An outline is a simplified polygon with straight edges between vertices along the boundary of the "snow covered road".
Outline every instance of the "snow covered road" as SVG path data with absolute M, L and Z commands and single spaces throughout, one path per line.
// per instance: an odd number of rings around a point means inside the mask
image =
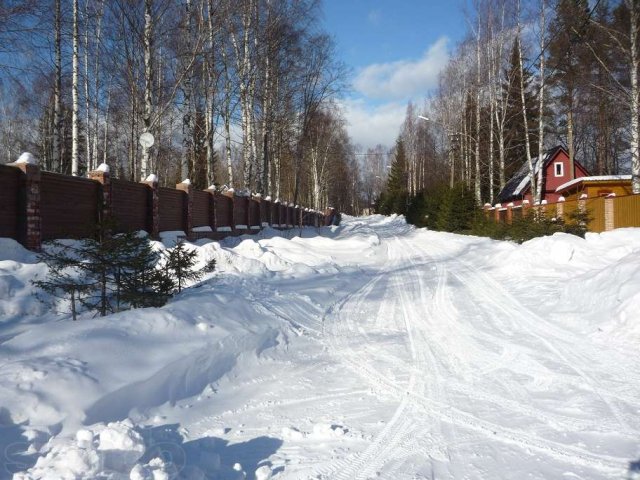
M 99 366 L 109 358 L 96 358 L 82 348 L 82 338 L 94 337 L 103 320 L 86 320 L 84 332 L 66 341 L 53 353 L 27 339 L 33 330 L 61 336 L 45 323 L 0 344 L 0 389 L 9 390 L 7 362 L 53 375 L 52 359 L 69 358 L 85 363 L 80 377 L 97 377 L 87 400 L 65 407 L 85 414 L 60 411 L 61 433 L 50 432 L 49 446 L 40 447 L 42 456 L 52 444 L 66 445 L 81 422 L 98 436 L 105 422 L 127 418 L 144 439 L 146 454 L 138 463 L 149 462 L 156 453 L 170 451 L 176 478 L 239 478 L 234 463 L 251 478 L 308 479 L 524 479 L 614 479 L 634 475 L 640 455 L 640 360 L 637 354 L 640 313 L 640 231 L 630 230 L 581 239 L 561 235 L 520 245 L 414 229 L 398 218 L 371 217 L 346 220 L 342 227 L 322 235 L 307 232 L 306 238 L 246 240 L 221 247 L 202 244 L 203 255 L 217 257 L 223 272 L 158 311 L 163 322 L 151 344 L 143 345 L 146 322 L 154 322 L 154 315 L 129 312 L 117 319 L 129 323 L 125 340 L 109 334 L 109 342 L 123 342 L 122 356 L 109 376 Z M 47 421 L 19 412 L 20 395 L 10 395 L 5 410 L 41 431 Z M 133 371 L 128 357 L 154 356 L 155 366 L 140 365 L 144 373 Z M 129 464 L 110 469 L 111 478 L 128 478 Z M 30 387 L 45 404 L 53 386 Z M 44 456 L 28 478 L 44 478 Z M 174 353 L 159 354 L 169 337 L 175 339 Z M 192 326 L 190 333 L 179 332 L 182 321 Z M 93 478 L 94 473 L 70 478 Z M 126 353 L 132 344 L 138 353 Z

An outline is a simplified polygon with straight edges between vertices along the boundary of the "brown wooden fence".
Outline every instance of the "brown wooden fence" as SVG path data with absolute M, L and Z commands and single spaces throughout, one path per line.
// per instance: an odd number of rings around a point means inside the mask
M 24 199 L 20 199 L 21 193 L 24 188 L 21 184 L 23 179 L 20 170 L 2 165 L 0 165 L 0 237 L 8 237 L 24 241 L 24 238 L 20 236 L 19 217 L 18 213 L 21 209 L 21 203 L 24 203 Z
M 257 197 L 237 196 L 230 192 L 222 193 L 213 190 L 197 191 L 188 183 L 182 183 L 173 188 L 160 187 L 154 182 L 139 183 L 110 178 L 109 173 L 101 171 L 89 172 L 89 178 L 74 177 L 41 171 L 36 165 L 26 164 L 0 165 L 0 237 L 14 238 L 27 247 L 35 250 L 39 249 L 43 240 L 62 238 L 86 238 L 95 235 L 98 222 L 103 218 L 112 218 L 118 231 L 130 231 L 145 230 L 156 238 L 161 231 L 183 231 L 187 238 L 209 237 L 218 239 L 224 236 L 258 232 L 263 226 L 283 227 L 285 223 L 294 226 L 322 226 L 328 224 L 326 216 L 335 212 L 302 214 L 302 210 Z
M 514 219 L 521 218 L 526 209 L 533 209 L 549 218 L 568 218 L 576 211 L 586 212 L 589 219 L 588 230 L 597 233 L 625 227 L 640 227 L 640 195 L 619 196 L 597 197 L 532 206 L 526 204 L 515 206 L 510 204 L 506 206 L 498 205 L 491 207 L 485 206 L 485 214 L 496 221 L 510 223 Z

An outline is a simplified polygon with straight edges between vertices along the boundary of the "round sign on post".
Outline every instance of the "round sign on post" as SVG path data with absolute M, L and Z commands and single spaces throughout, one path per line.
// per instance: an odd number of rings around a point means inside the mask
M 154 136 L 149 132 L 145 132 L 140 135 L 139 139 L 139 143 L 143 148 L 147 149 L 154 145 Z

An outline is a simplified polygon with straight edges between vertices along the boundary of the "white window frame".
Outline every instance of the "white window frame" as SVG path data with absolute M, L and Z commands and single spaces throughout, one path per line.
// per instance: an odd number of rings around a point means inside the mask
M 557 177 L 563 177 L 564 175 L 564 164 L 561 162 L 555 162 L 554 165 L 554 176 Z M 560 166 L 560 172 L 558 175 L 558 166 Z

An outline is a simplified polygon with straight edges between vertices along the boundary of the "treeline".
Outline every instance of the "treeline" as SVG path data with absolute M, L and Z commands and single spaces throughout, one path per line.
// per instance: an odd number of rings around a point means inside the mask
M 118 177 L 138 181 L 155 172 L 163 185 L 172 185 L 188 177 L 198 189 L 214 184 L 290 200 L 320 209 L 330 205 L 348 212 L 357 204 L 358 162 L 335 101 L 344 87 L 346 69 L 336 58 L 332 41 L 320 26 L 320 4 L 315 0 L 8 0 L 0 8 L 0 128 L 1 162 L 14 162 L 22 151 L 33 151 L 47 170 L 80 176 L 106 162 Z M 156 141 L 148 151 L 140 146 L 139 136 L 148 131 Z
M 410 103 L 400 137 L 404 148 L 402 187 L 410 198 L 436 191 L 441 184 L 462 185 L 473 193 L 476 205 L 494 203 L 497 195 L 512 175 L 523 165 L 528 165 L 534 198 L 540 199 L 543 178 L 533 169 L 540 153 L 558 144 L 565 146 L 572 162 L 578 159 L 593 175 L 632 174 L 633 193 L 640 193 L 640 164 L 638 151 L 640 139 L 640 89 L 638 82 L 640 55 L 640 0 L 599 1 L 575 0 L 476 0 L 467 14 L 469 30 L 466 40 L 458 45 L 440 76 L 438 87 L 419 110 Z M 399 175 L 392 175 L 387 192 L 387 204 L 392 185 Z

